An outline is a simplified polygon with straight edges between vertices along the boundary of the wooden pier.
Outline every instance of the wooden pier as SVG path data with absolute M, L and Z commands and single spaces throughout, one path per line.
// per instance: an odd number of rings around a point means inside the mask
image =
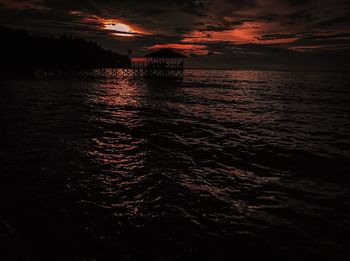
M 72 79 L 76 78 L 83 79 L 106 79 L 129 78 L 160 78 L 181 79 L 183 78 L 184 64 L 184 60 L 185 56 L 169 49 L 162 49 L 145 56 L 142 62 L 136 62 L 127 67 L 107 68 L 83 68 L 66 70 L 62 69 L 52 69 L 42 70 L 38 72 L 38 77 L 51 78 L 63 78 Z
M 71 70 L 58 69 L 52 70 L 43 70 L 39 72 L 40 76 L 44 76 L 46 78 L 71 78 L 94 79 L 103 79 L 126 78 L 164 78 L 181 79 L 183 78 L 184 62 L 185 56 L 170 49 L 160 49 L 141 58 L 141 62 L 132 62 L 129 66 L 120 68 L 121 67 L 111 68 L 82 68 Z

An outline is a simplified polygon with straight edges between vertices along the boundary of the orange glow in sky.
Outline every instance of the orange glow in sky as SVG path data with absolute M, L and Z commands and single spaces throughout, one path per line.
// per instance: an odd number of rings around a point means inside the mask
M 183 53 L 190 54 L 190 53 L 198 55 L 207 55 L 208 53 L 207 46 L 203 45 L 195 44 L 185 44 L 172 43 L 168 44 L 157 44 L 150 47 L 147 49 L 154 50 L 164 48 L 176 49 L 183 52 Z
M 263 40 L 259 38 L 265 34 L 271 34 L 279 32 L 279 28 L 275 25 L 268 24 L 263 22 L 245 22 L 245 23 L 233 29 L 221 31 L 193 31 L 186 35 L 186 37 L 181 42 L 188 43 L 211 42 L 224 41 L 240 44 L 254 43 L 257 44 L 272 44 L 289 43 L 294 42 L 298 38 L 289 38 L 275 39 Z

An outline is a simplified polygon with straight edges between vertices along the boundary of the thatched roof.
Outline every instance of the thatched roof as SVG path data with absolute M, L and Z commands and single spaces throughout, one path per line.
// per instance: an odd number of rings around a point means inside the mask
M 187 58 L 187 57 L 179 53 L 172 50 L 173 49 L 164 48 L 166 49 L 161 49 L 159 50 L 146 55 L 145 57 L 148 58 Z

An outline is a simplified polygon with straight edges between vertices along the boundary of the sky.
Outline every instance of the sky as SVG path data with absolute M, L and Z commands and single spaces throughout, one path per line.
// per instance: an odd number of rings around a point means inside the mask
M 0 25 L 19 29 L 25 29 L 37 34 L 58 35 L 65 33 L 80 36 L 97 42 L 104 47 L 125 55 L 130 48 L 134 57 L 141 57 L 147 53 L 160 48 L 175 48 L 189 57 L 186 63 L 187 67 L 202 68 L 237 69 L 296 70 L 350 70 L 350 1 L 338 0 L 215 0 L 58 0 L 0 0 Z

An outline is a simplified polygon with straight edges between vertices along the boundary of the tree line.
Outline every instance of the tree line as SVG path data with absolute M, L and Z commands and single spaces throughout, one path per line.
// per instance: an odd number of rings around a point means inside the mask
M 80 37 L 71 36 L 65 34 L 58 37 L 51 37 L 32 35 L 24 30 L 14 30 L 6 27 L 0 26 L 0 68 L 2 73 L 11 72 L 33 72 L 37 70 L 76 70 L 100 68 L 122 67 L 130 65 L 130 60 L 128 56 L 120 54 L 104 49 L 95 42 L 86 40 Z

